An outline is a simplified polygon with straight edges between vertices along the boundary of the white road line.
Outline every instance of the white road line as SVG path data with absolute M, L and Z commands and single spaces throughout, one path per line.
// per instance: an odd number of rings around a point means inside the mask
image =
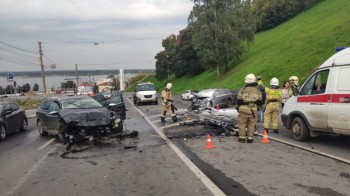
M 350 160 L 346 159 L 336 156 L 323 152 L 309 148 L 296 144 L 280 139 L 269 136 L 268 137 L 269 139 L 282 143 L 295 147 L 311 152 L 317 154 L 330 158 L 340 161 L 345 163 L 350 164 Z M 258 135 L 264 137 L 262 136 L 264 135 L 259 133 Z
M 148 118 L 160 117 L 160 115 L 154 115 L 152 116 L 148 116 Z
M 53 140 L 54 142 L 56 138 L 52 138 L 52 139 L 48 141 L 37 149 L 38 151 L 43 149 L 53 142 Z
M 151 126 L 162 138 L 167 144 L 179 157 L 188 167 L 192 170 L 199 180 L 201 180 L 206 187 L 215 195 L 222 196 L 220 195 L 225 196 L 226 194 L 218 187 L 200 170 L 183 152 L 170 140 L 167 137 L 163 132 L 162 128 L 160 129 L 153 124 L 149 119 L 149 118 L 144 115 L 142 111 L 135 107 L 129 99 L 126 100 L 144 117 L 144 118 Z

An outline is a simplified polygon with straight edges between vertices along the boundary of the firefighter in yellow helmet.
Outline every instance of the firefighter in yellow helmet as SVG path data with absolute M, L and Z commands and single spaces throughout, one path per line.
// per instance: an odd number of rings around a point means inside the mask
M 278 121 L 280 107 L 282 99 L 282 89 L 279 88 L 279 80 L 275 77 L 271 79 L 270 84 L 270 88 L 264 87 L 263 86 L 262 82 L 258 83 L 260 88 L 265 88 L 266 96 L 266 105 L 264 113 L 264 130 L 268 131 L 269 130 L 271 121 L 272 121 L 272 128 L 274 133 L 278 133 L 279 129 L 279 119 Z
M 245 78 L 245 87 L 241 88 L 238 94 L 236 104 L 236 108 L 239 113 L 238 118 L 238 122 L 239 136 L 238 141 L 243 143 L 247 140 L 248 143 L 252 143 L 254 138 L 254 133 L 257 121 L 257 113 L 260 108 L 262 104 L 262 96 L 260 92 L 257 87 L 256 78 L 254 74 L 248 74 Z
M 289 79 L 291 86 L 292 93 L 295 94 L 297 92 L 298 92 L 299 89 L 298 84 L 298 77 L 296 76 L 291 76 Z
M 162 105 L 161 118 L 161 122 L 164 123 L 166 122 L 165 119 L 167 111 L 169 111 L 171 115 L 173 121 L 176 122 L 177 122 L 177 118 L 175 113 L 175 109 L 172 105 L 173 102 L 172 97 L 171 89 L 172 87 L 172 83 L 168 83 L 166 86 L 166 87 L 162 92 Z

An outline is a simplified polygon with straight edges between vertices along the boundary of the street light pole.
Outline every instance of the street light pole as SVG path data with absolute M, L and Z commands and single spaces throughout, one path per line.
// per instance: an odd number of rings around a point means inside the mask
M 42 78 L 43 90 L 43 94 L 46 99 L 46 89 L 45 74 L 44 70 L 43 57 L 42 59 L 43 54 L 41 44 L 42 42 L 39 41 L 38 43 L 39 45 L 39 50 L 40 58 L 41 68 Z

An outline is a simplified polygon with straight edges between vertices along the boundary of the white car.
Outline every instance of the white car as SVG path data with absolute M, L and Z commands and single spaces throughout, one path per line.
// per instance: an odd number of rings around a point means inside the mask
M 195 98 L 196 93 L 191 90 L 186 90 L 185 93 L 182 94 L 182 100 L 193 100 L 194 96 Z
M 140 103 L 144 103 L 148 102 L 154 103 L 156 106 L 158 103 L 158 98 L 156 90 L 156 86 L 152 83 L 142 83 L 136 85 L 135 92 L 133 95 L 134 104 L 136 105 L 140 105 Z

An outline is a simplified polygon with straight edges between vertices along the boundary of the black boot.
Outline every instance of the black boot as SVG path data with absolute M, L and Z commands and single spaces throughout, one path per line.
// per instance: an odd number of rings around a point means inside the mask
M 245 138 L 240 138 L 239 136 L 238 141 L 241 143 L 245 143 Z
M 161 123 L 165 123 L 166 121 L 165 122 L 165 117 L 161 117 Z
M 172 119 L 175 124 L 178 120 L 176 116 L 172 116 Z
M 253 141 L 253 139 L 248 138 L 247 141 L 248 143 L 252 143 Z
M 277 133 L 278 135 L 279 131 L 278 129 L 274 129 L 273 132 L 273 133 Z

